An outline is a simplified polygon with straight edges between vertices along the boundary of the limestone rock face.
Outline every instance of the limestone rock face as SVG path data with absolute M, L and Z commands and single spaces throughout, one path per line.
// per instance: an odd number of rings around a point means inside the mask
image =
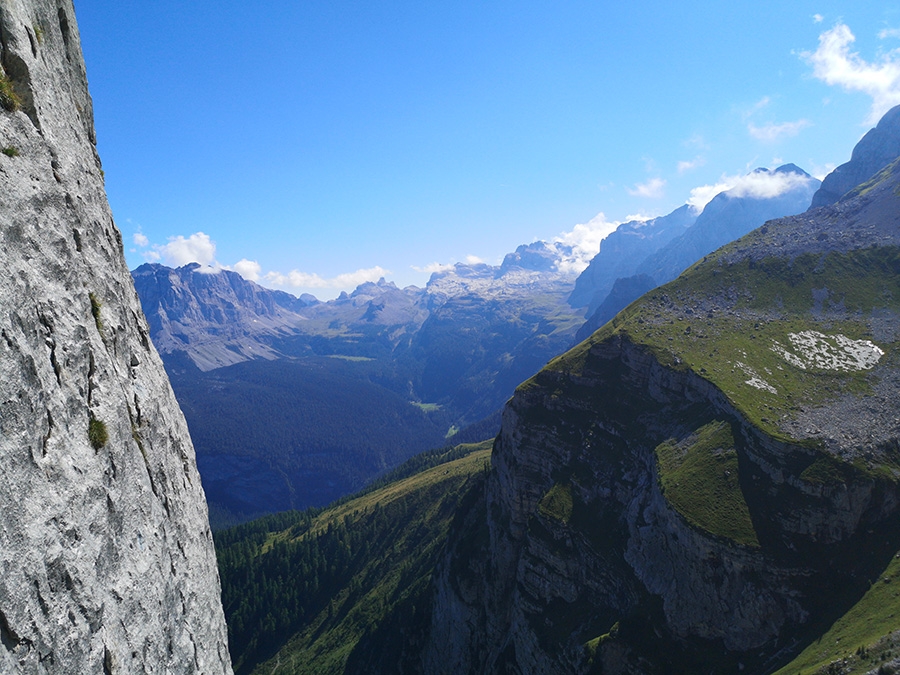
M 0 673 L 231 673 L 213 546 L 203 493 L 187 428 L 150 337 L 123 255 L 121 237 L 112 220 L 95 145 L 92 112 L 72 0 L 3 0 L 0 4 L 0 60 L 4 73 L 0 87 L 0 262 L 0 457 L 4 472 L 0 492 Z

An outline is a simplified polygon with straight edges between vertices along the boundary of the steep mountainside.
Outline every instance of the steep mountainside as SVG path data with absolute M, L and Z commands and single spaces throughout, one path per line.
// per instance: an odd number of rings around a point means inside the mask
M 154 347 L 123 257 L 122 242 L 106 201 L 77 26 L 71 0 L 4 0 L 0 5 L 0 176 L 0 268 L 0 380 L 3 384 L 0 412 L 0 456 L 5 474 L 0 489 L 0 673 L 231 673 L 215 558 L 202 489 L 187 428 Z
M 577 308 L 587 306 L 587 315 L 592 314 L 608 295 L 617 279 L 634 276 L 640 264 L 649 256 L 682 234 L 695 223 L 699 212 L 686 204 L 667 215 L 645 221 L 633 221 L 622 224 L 602 241 L 600 250 L 587 267 L 579 276 L 569 300 L 571 306 Z
M 707 258 L 677 280 L 645 296 L 586 341 L 521 386 L 506 409 L 483 502 L 466 513 L 437 574 L 431 631 L 423 658 L 425 672 L 601 672 L 605 673 L 768 672 L 808 645 L 862 598 L 900 549 L 900 418 L 896 406 L 900 377 L 900 177 L 893 166 L 835 206 L 772 222 Z
M 811 208 L 833 204 L 849 191 L 868 179 L 900 154 L 900 106 L 896 106 L 883 116 L 877 125 L 864 136 L 854 149 L 850 161 L 838 167 L 825 178 L 821 186 L 812 199 Z
M 707 254 L 761 225 L 767 220 L 803 212 L 807 207 L 820 182 L 790 163 L 775 170 L 759 169 L 744 177 L 738 186 L 716 195 L 699 214 L 687 205 L 666 216 L 641 223 L 625 223 L 601 243 L 601 250 L 576 281 L 576 288 L 569 300 L 571 305 L 588 304 L 587 321 L 578 332 L 579 340 L 597 329 L 639 295 L 635 295 L 639 286 L 646 286 L 645 290 L 669 281 Z M 622 283 L 615 289 L 617 280 Z M 654 283 L 647 286 L 648 279 Z
M 444 554 L 448 531 L 461 505 L 479 493 L 489 466 L 490 441 L 437 453 L 425 453 L 399 468 L 391 482 L 322 511 L 292 512 L 270 516 L 216 535 L 235 668 L 237 673 L 269 673 L 283 669 L 296 675 L 379 672 L 413 674 L 419 672 L 413 644 L 420 649 L 427 625 L 431 576 L 435 563 Z
M 195 262 L 175 270 L 159 264 L 144 264 L 131 273 L 157 349 L 166 354 L 181 351 L 203 371 L 257 358 L 274 359 L 280 354 L 271 345 L 277 338 L 292 334 L 303 318 L 296 313 L 317 302 L 314 298 L 299 299 L 287 293 L 266 289 L 256 284 L 247 282 L 237 273 L 225 270 L 213 272 Z
M 757 169 L 750 177 L 773 181 L 784 180 L 785 187 L 773 195 L 756 193 L 740 187 L 720 193 L 707 204 L 691 228 L 649 257 L 638 267 L 637 272 L 647 274 L 660 284 L 670 281 L 705 255 L 742 236 L 771 219 L 797 214 L 806 210 L 821 183 L 791 163 L 773 170 Z

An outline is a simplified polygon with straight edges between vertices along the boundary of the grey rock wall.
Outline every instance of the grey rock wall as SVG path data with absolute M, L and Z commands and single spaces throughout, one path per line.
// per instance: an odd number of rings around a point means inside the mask
M 72 0 L 1 0 L 0 5 L 0 64 L 15 93 L 0 110 L 0 307 L 0 611 L 0 673 L 230 673 L 225 623 L 219 597 L 219 582 L 204 498 L 187 429 L 153 345 L 123 257 L 122 243 L 108 207 L 95 142 L 91 105 Z

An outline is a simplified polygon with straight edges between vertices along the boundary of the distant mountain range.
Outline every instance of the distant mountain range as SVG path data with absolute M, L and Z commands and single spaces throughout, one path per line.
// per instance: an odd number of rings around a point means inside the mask
M 718 195 L 698 214 L 688 204 L 661 218 L 623 224 L 602 242 L 600 251 L 579 277 L 572 272 L 573 249 L 559 243 L 536 242 L 520 246 L 498 266 L 462 263 L 433 274 L 425 288 L 399 288 L 383 279 L 326 302 L 267 289 L 228 270 L 215 271 L 193 264 L 173 270 L 158 264 L 144 264 L 132 273 L 155 344 L 161 353 L 190 426 L 216 525 L 265 512 L 323 504 L 355 489 L 416 452 L 452 441 L 477 441 L 497 433 L 500 409 L 517 385 L 643 293 L 669 279 L 713 249 L 774 217 L 804 211 L 820 182 L 791 164 L 772 171 L 760 169 L 744 179 L 747 185 L 763 185 L 765 189 L 736 188 Z M 344 430 L 327 440 L 320 432 L 328 427 Z M 333 387 L 356 396 L 331 395 Z M 394 419 L 393 426 L 381 426 L 379 419 Z
M 215 526 L 261 513 L 324 504 L 352 491 L 419 451 L 453 442 L 494 436 L 500 422 L 497 412 L 518 383 L 570 345 L 583 319 L 567 303 L 575 276 L 555 269 L 571 250 L 540 242 L 520 247 L 498 266 L 459 264 L 433 275 L 426 288 L 399 288 L 383 279 L 327 302 L 266 289 L 227 270 L 212 273 L 195 264 L 173 270 L 157 264 L 142 265 L 132 275 L 150 324 L 152 339 L 161 353 L 192 432 Z
M 504 410 L 502 427 L 488 458 L 485 445 L 426 455 L 396 474 L 398 481 L 321 512 L 273 516 L 224 534 L 218 544 L 237 675 L 269 673 L 287 663 L 304 673 L 556 673 L 622 675 L 693 673 L 768 675 L 900 672 L 900 526 L 900 155 L 829 204 L 768 222 L 703 258 L 674 280 L 647 293 L 585 340 L 520 385 Z M 872 162 L 858 146 L 853 161 Z

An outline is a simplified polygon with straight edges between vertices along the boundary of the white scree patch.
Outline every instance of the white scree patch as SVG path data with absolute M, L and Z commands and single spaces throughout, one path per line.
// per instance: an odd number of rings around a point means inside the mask
M 827 335 L 816 331 L 805 331 L 798 333 L 789 333 L 788 337 L 794 349 L 790 350 L 775 340 L 772 349 L 790 364 L 802 369 L 811 369 L 841 371 L 855 371 L 868 370 L 875 366 L 884 354 L 883 350 L 869 340 L 854 340 L 842 334 Z

